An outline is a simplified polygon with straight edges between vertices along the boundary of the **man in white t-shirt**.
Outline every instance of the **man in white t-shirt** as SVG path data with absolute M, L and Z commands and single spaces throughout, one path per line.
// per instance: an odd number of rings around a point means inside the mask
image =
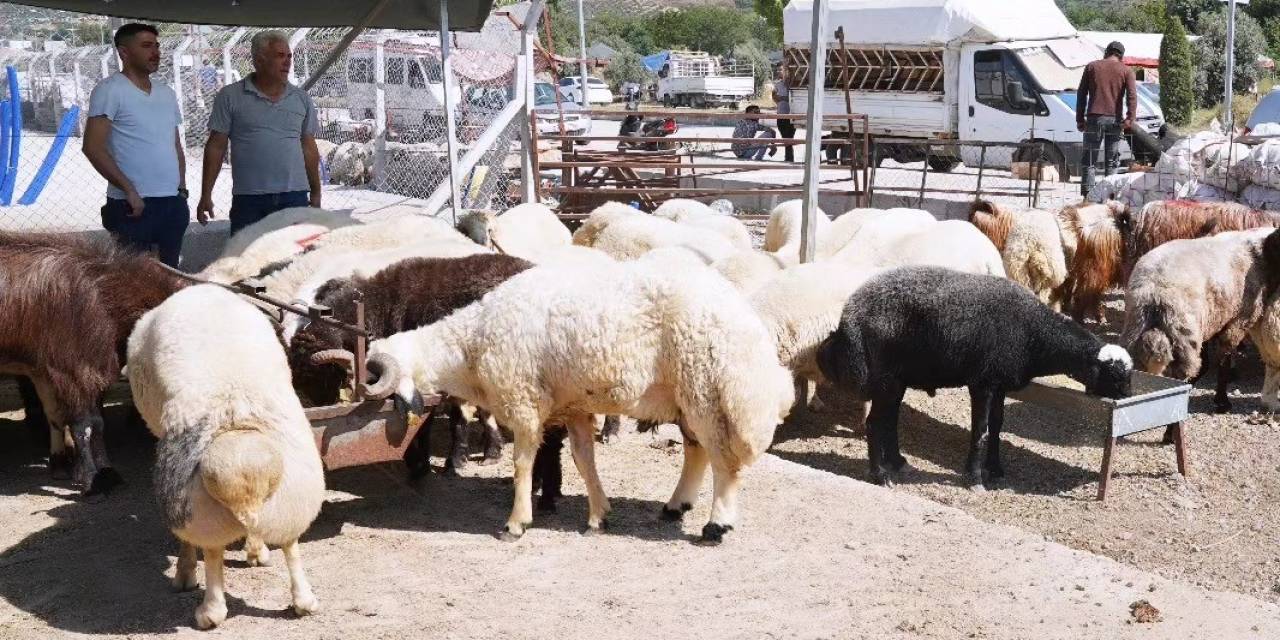
M 131 22 L 115 32 L 114 43 L 121 60 L 121 71 L 100 81 L 91 94 L 82 150 L 93 166 L 108 181 L 107 200 L 101 211 L 103 226 L 119 243 L 144 251 L 156 251 L 161 262 L 177 267 L 184 235 L 190 218 L 185 181 L 185 157 L 180 135 L 181 117 L 175 93 L 166 85 L 150 80 L 160 64 L 160 48 L 155 27 Z

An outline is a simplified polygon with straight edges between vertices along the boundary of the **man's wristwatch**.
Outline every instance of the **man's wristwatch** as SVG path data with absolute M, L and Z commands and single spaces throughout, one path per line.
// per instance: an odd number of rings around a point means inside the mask
M 178 195 L 185 199 L 189 198 L 189 192 L 187 188 L 183 187 L 179 187 L 177 191 Z

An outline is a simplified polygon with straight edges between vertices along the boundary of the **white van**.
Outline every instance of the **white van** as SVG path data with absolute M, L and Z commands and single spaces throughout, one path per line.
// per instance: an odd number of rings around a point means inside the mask
M 443 76 L 438 46 L 431 44 L 433 39 L 411 36 L 384 42 L 385 80 L 383 84 L 388 130 L 394 135 L 418 131 L 439 132 L 444 130 L 444 97 Z M 346 61 L 346 105 L 355 120 L 376 119 L 377 100 L 376 88 L 376 43 L 366 40 L 359 40 L 352 45 Z M 456 108 L 461 98 L 461 92 L 455 80 L 451 78 L 450 93 L 450 107 Z
M 837 42 L 830 43 L 823 108 L 827 114 L 845 114 L 844 80 L 849 79 L 854 112 L 868 115 L 870 132 L 875 137 L 1026 144 L 1018 154 L 1029 161 L 1033 142 L 1044 143 L 1044 161 L 1058 166 L 1063 175 L 1079 175 L 1083 136 L 1076 126 L 1076 93 L 1085 65 L 1103 56 L 1098 47 L 1080 36 L 1052 0 L 1019 0 L 1013 3 L 982 0 L 829 0 L 829 31 L 844 28 L 845 52 Z M 792 0 L 784 10 L 784 65 L 788 68 L 793 112 L 803 113 L 808 103 L 808 52 L 813 0 Z M 984 158 L 978 145 L 959 145 L 959 157 L 931 157 L 931 168 L 948 171 L 961 161 L 970 166 L 1009 167 L 1015 150 L 1010 147 L 988 147 Z M 878 156 L 904 161 L 921 161 L 925 145 L 876 142 Z M 1145 98 L 1139 100 L 1138 127 L 1155 136 L 1163 130 L 1164 120 Z M 1131 157 L 1128 146 L 1121 144 L 1122 160 Z M 844 129 L 844 122 L 830 122 L 827 128 Z

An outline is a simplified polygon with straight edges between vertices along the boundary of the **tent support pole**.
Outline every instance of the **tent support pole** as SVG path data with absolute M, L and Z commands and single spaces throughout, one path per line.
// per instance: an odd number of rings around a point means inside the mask
M 818 197 L 820 177 L 821 143 L 825 89 L 826 51 L 826 28 L 828 16 L 828 6 L 826 0 L 814 0 L 811 32 L 809 88 L 807 105 L 802 226 L 800 249 L 800 262 L 805 263 L 814 261 L 816 245 L 816 226 L 814 218 L 818 214 Z
M 446 144 L 448 156 L 450 197 L 450 207 L 452 222 L 456 225 L 461 204 L 458 180 L 458 166 L 456 134 L 456 114 L 451 104 L 451 90 L 450 85 L 453 80 L 448 13 L 448 0 L 439 0 L 440 24 L 439 32 L 442 70 L 442 89 L 446 126 Z

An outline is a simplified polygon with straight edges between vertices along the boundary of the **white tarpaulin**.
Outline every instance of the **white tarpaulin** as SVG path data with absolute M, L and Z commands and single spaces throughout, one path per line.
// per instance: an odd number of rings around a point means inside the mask
M 833 33 L 837 27 L 844 27 L 845 41 L 853 45 L 891 45 L 942 46 L 955 41 L 980 42 L 999 42 L 1017 40 L 1043 40 L 1074 37 L 1077 32 L 1052 0 L 829 0 L 829 31 Z M 811 34 L 812 0 L 793 0 L 784 8 L 784 41 L 788 44 L 809 43 Z

